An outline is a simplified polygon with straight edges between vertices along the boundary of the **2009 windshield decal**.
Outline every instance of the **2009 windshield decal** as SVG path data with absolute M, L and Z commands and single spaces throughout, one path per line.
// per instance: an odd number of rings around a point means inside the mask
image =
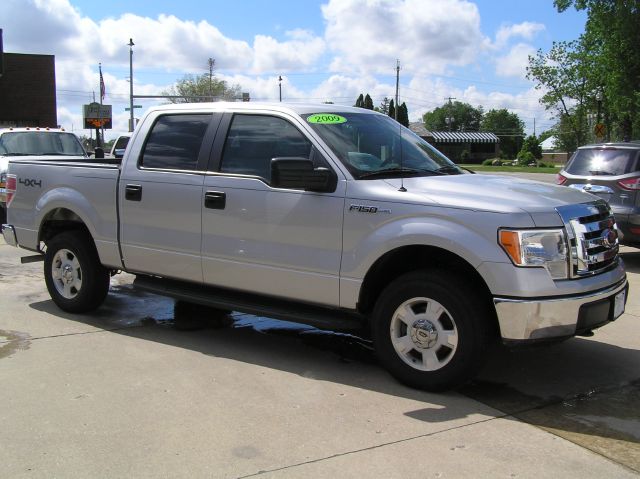
M 346 123 L 347 119 L 345 117 L 335 114 L 322 113 L 316 114 L 307 117 L 307 122 L 315 124 L 337 124 Z

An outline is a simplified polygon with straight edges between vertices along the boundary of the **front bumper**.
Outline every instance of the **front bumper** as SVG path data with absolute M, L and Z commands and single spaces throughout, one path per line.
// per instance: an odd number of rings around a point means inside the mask
M 13 225 L 3 224 L 1 228 L 2 234 L 6 243 L 11 246 L 18 247 L 17 237 Z
M 585 332 L 614 320 L 615 300 L 616 296 L 623 291 L 628 292 L 628 282 L 625 277 L 622 281 L 606 289 L 583 295 L 558 298 L 537 299 L 533 298 L 520 299 L 495 297 L 494 301 L 501 333 L 503 340 L 507 342 L 554 339 L 574 336 L 578 333 Z M 624 302 L 629 294 L 625 294 Z

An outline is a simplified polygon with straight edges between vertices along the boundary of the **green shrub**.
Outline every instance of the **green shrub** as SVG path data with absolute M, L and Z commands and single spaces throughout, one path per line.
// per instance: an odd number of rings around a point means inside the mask
M 518 166 L 537 166 L 537 161 L 533 153 L 529 151 L 520 151 L 517 158 L 517 162 Z

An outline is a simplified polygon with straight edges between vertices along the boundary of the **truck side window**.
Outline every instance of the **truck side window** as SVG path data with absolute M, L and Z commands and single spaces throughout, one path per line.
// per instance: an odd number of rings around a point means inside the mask
M 310 158 L 312 144 L 299 130 L 286 120 L 274 116 L 235 114 L 226 140 L 220 168 L 220 172 L 257 176 L 270 181 L 271 159 L 278 157 L 295 157 Z
M 147 168 L 190 170 L 196 170 L 199 151 L 207 128 L 211 119 L 211 114 L 177 114 L 175 115 L 165 115 L 158 118 L 149 135 L 141 156 L 140 165 Z

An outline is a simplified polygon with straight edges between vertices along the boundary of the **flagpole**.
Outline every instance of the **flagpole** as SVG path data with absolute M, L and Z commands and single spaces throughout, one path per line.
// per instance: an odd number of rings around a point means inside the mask
M 104 125 L 102 121 L 102 112 L 103 98 L 105 93 L 104 82 L 101 67 L 101 63 L 99 63 L 99 71 L 100 93 L 100 107 L 101 105 L 100 111 L 101 131 L 101 135 L 102 139 L 101 146 L 104 146 Z

